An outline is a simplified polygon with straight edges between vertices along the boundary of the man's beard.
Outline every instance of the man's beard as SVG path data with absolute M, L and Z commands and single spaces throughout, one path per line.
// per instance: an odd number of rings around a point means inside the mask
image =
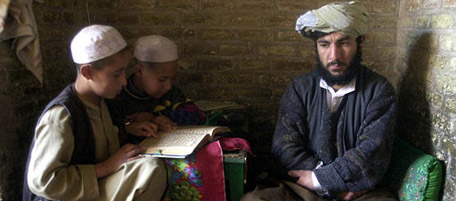
M 336 76 L 332 75 L 329 71 L 329 66 L 336 64 L 343 65 L 347 65 L 347 64 L 339 62 L 329 62 L 325 68 L 319 58 L 318 54 L 317 52 L 318 67 L 317 69 L 318 73 L 327 84 L 331 86 L 338 85 L 346 85 L 350 83 L 351 81 L 356 75 L 358 71 L 360 64 L 361 60 L 361 50 L 358 46 L 357 52 L 351 63 L 347 68 L 345 72 L 341 75 Z

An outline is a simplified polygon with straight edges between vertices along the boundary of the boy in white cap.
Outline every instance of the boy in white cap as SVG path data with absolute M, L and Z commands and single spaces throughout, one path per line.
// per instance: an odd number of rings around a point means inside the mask
M 117 30 L 113 27 L 101 25 L 92 25 L 82 29 L 73 39 L 71 43 L 71 53 L 77 69 L 77 77 L 75 82 L 69 85 L 54 99 L 48 104 L 40 117 L 36 127 L 28 161 L 24 184 L 23 200 L 160 200 L 166 187 L 166 169 L 162 161 L 151 157 L 138 158 L 138 154 L 145 152 L 143 146 L 128 144 L 120 147 L 117 127 L 113 125 L 107 108 L 104 102 L 104 98 L 114 98 L 126 84 L 125 73 L 130 57 L 126 42 Z
M 271 200 L 362 200 L 383 201 L 397 200 L 389 190 L 380 185 L 388 167 L 393 146 L 396 105 L 396 97 L 394 89 L 386 78 L 370 70 L 361 63 L 361 46 L 368 27 L 368 14 L 363 6 L 355 2 L 336 2 L 307 12 L 299 17 L 296 24 L 296 32 L 313 40 L 316 48 L 318 66 L 316 70 L 294 78 L 282 96 L 278 118 L 272 144 L 272 154 L 278 165 L 274 172 L 280 180 L 276 180 L 273 185 L 258 185 L 254 191 L 244 196 L 242 201 Z
M 134 53 L 136 59 L 135 72 L 127 79 L 127 85 L 117 97 L 114 101 L 107 102 L 113 120 L 124 132 L 129 141 L 135 143 L 140 141 L 142 133 L 148 133 L 151 129 L 145 127 L 143 122 L 152 122 L 158 126 L 160 130 L 172 130 L 178 125 L 196 125 L 204 123 L 204 117 L 200 109 L 184 96 L 181 90 L 176 87 L 174 83 L 178 69 L 178 52 L 176 44 L 171 40 L 165 37 L 157 35 L 150 35 L 139 38 L 136 42 Z

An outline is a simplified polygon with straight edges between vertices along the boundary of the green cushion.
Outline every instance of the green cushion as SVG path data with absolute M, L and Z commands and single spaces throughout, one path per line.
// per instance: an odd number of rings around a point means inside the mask
M 393 149 L 393 153 L 389 170 L 386 176 L 390 186 L 397 194 L 400 201 L 430 201 L 439 200 L 439 195 L 442 178 L 442 167 L 438 159 L 419 150 L 414 148 L 402 140 L 397 139 Z

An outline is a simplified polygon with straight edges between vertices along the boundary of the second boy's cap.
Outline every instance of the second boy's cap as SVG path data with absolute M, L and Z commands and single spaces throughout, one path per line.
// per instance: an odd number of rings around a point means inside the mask
M 123 49 L 128 45 L 120 33 L 114 27 L 103 25 L 90 25 L 80 30 L 73 39 L 71 43 L 71 51 L 74 62 L 78 64 L 84 64 L 89 63 L 103 59 L 113 55 L 117 53 Z
M 134 52 L 134 56 L 139 60 L 145 62 L 161 63 L 164 62 L 176 61 L 178 59 L 177 46 L 173 41 L 165 37 L 158 35 L 150 35 L 139 38 L 136 42 Z

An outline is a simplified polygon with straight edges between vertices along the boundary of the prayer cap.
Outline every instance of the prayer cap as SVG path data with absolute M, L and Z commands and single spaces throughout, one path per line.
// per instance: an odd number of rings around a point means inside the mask
M 165 37 L 158 35 L 151 35 L 142 37 L 137 40 L 135 45 L 134 56 L 139 60 L 145 62 L 161 63 L 164 62 L 176 61 L 178 59 L 177 46 L 173 41 Z
M 84 64 L 89 63 L 103 59 L 113 55 L 117 53 L 123 49 L 128 45 L 122 36 L 114 27 L 103 25 L 91 25 L 86 27 L 79 31 L 73 39 L 71 43 L 71 51 L 74 62 L 78 64 Z
M 297 20 L 295 29 L 303 36 L 311 38 L 311 33 L 317 31 L 325 33 L 329 33 L 339 31 L 356 37 L 363 35 L 367 33 L 368 24 L 368 20 L 369 16 L 365 8 L 360 4 L 354 1 L 348 2 L 337 2 L 329 4 L 317 9 L 309 11 L 299 17 Z

